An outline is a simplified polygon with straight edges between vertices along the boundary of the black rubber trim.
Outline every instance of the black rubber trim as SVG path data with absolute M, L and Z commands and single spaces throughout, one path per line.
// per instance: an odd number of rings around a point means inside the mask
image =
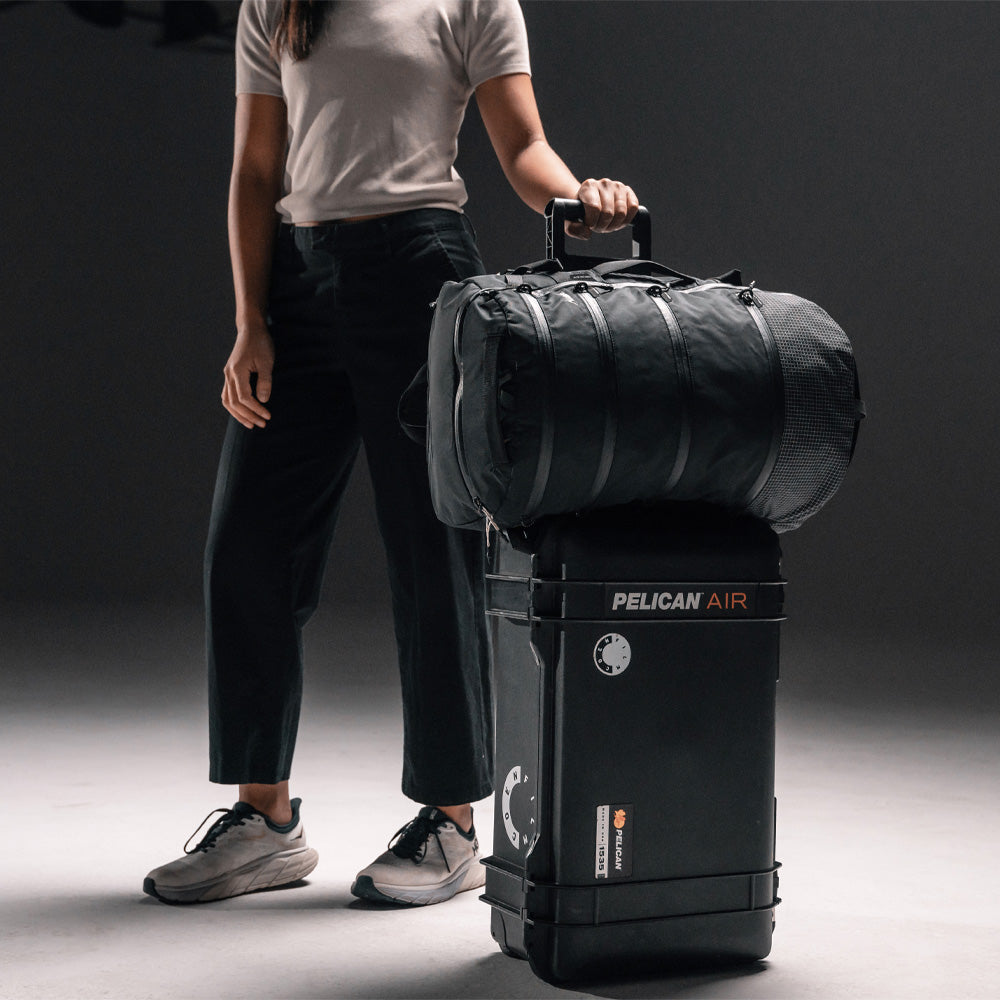
M 781 903 L 777 893 L 779 863 L 760 871 L 700 877 L 687 877 L 649 881 L 634 881 L 582 886 L 536 882 L 528 879 L 519 871 L 510 871 L 487 858 L 483 863 L 494 876 L 484 896 L 485 901 L 532 922 L 568 926 L 592 926 L 707 914 L 752 912 L 772 909 Z M 501 892 L 506 898 L 502 899 L 490 894 L 490 889 Z
M 452 359 L 458 373 L 455 389 L 455 395 L 452 405 L 452 436 L 459 473 L 470 500 L 479 494 L 472 481 L 464 445 L 464 438 L 462 434 L 462 405 L 464 401 L 464 365 L 460 337 L 466 313 L 473 301 L 481 295 L 486 295 L 491 290 L 478 288 L 463 302 L 456 316 L 453 334 L 453 344 Z M 479 524 L 483 518 L 482 513 L 477 510 L 476 517 L 467 524 Z

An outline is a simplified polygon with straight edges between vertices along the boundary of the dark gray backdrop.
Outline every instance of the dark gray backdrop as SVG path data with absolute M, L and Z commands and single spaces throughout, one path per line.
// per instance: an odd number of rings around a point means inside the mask
M 817 301 L 842 323 L 854 343 L 870 414 L 846 483 L 829 507 L 784 541 L 789 613 L 821 630 L 944 637 L 992 634 L 996 622 L 997 540 L 998 295 L 995 280 L 1000 144 L 997 126 L 1000 8 L 992 4 L 549 2 L 525 2 L 536 90 L 549 141 L 580 177 L 609 175 L 630 182 L 654 216 L 654 256 L 684 271 L 707 274 L 738 266 L 763 288 L 795 291 Z M 108 32 L 76 20 L 61 4 L 43 2 L 0 11 L 2 392 L 1 595 L 7 601 L 194 602 L 200 599 L 201 551 L 225 415 L 217 399 L 234 329 L 225 222 L 234 101 L 232 56 L 152 46 L 153 26 L 136 22 Z M 542 222 L 516 199 L 500 172 L 472 103 L 459 161 L 487 265 L 496 270 L 542 256 Z M 333 555 L 324 600 L 386 602 L 383 567 L 362 466 L 358 468 Z

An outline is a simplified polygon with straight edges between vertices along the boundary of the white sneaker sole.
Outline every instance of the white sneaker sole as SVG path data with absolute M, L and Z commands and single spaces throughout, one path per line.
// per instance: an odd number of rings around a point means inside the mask
M 234 871 L 225 873 L 211 880 L 179 886 L 158 885 L 152 878 L 146 878 L 143 887 L 144 892 L 164 902 L 183 904 L 219 900 L 292 883 L 303 878 L 314 870 L 318 862 L 318 854 L 314 849 L 306 847 L 271 855 L 254 861 Z
M 485 882 L 485 870 L 475 856 L 441 882 L 426 886 L 397 885 L 381 882 L 376 883 L 370 876 L 358 876 L 351 888 L 352 894 L 359 898 L 375 901 L 411 905 L 428 905 L 446 901 L 461 892 L 483 886 Z

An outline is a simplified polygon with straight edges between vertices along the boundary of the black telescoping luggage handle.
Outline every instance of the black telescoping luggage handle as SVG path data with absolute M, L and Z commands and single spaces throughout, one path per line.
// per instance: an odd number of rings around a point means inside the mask
M 546 254 L 549 259 L 558 259 L 566 270 L 574 269 L 575 255 L 567 254 L 565 246 L 565 221 L 585 221 L 585 211 L 582 201 L 570 199 L 554 198 L 545 207 L 546 227 Z M 651 219 L 648 210 L 640 205 L 630 224 L 632 229 L 632 252 L 634 258 L 648 260 L 652 257 L 651 246 Z M 581 264 L 589 258 L 579 258 Z
M 545 208 L 546 228 L 546 261 L 516 269 L 515 273 L 543 271 L 550 262 L 557 262 L 560 270 L 591 270 L 599 276 L 633 273 L 674 278 L 689 284 L 697 284 L 699 279 L 672 269 L 652 260 L 651 237 L 651 215 L 645 207 L 640 205 L 630 224 L 632 231 L 632 258 L 616 260 L 569 254 L 565 248 L 565 221 L 585 221 L 584 204 L 576 199 L 551 199 Z

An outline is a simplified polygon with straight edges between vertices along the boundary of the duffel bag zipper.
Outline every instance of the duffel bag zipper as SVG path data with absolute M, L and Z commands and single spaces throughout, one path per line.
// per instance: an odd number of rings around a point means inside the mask
M 623 288 L 639 288 L 646 289 L 655 286 L 666 290 L 670 290 L 670 284 L 653 279 L 645 282 L 637 281 L 618 281 L 613 283 L 598 281 L 589 281 L 582 279 L 563 281 L 549 285 L 537 286 L 523 285 L 517 288 L 517 291 L 524 291 L 534 294 L 540 294 L 569 289 L 579 292 L 585 290 L 593 294 L 595 289 L 603 292 L 607 292 Z
M 686 287 L 677 287 L 670 283 L 653 279 L 646 281 L 625 281 L 607 282 L 581 280 L 559 282 L 551 285 L 535 287 L 531 286 L 522 286 L 535 294 L 571 288 L 575 291 L 587 291 L 594 295 L 594 289 L 607 292 L 625 288 L 639 288 L 647 291 L 652 288 L 657 288 L 670 295 L 677 294 L 687 294 L 720 288 L 738 291 L 746 291 L 745 287 L 718 281 L 708 281 Z
M 691 429 L 689 407 L 693 392 L 693 378 L 690 368 L 690 359 L 685 338 L 682 330 L 664 295 L 651 287 L 648 294 L 664 320 L 672 346 L 679 388 L 680 424 L 675 458 L 664 489 L 669 493 L 681 479 L 690 453 Z
M 461 431 L 461 408 L 464 395 L 464 366 L 460 345 L 460 331 L 467 310 L 477 297 L 490 297 L 496 294 L 496 289 L 479 289 L 469 297 L 459 310 L 456 316 L 453 337 L 453 355 L 458 368 L 459 377 L 456 389 L 453 413 L 453 433 L 460 474 L 468 494 L 477 510 L 487 521 L 487 541 L 489 541 L 489 526 L 497 527 L 496 523 L 483 504 L 472 481 L 464 446 L 464 441 Z
M 604 290 L 611 290 L 616 286 L 606 282 L 588 282 L 581 279 L 560 282 L 547 286 L 536 287 L 526 286 L 529 291 L 535 293 L 544 293 L 561 290 L 569 288 L 579 291 L 581 286 L 585 286 L 589 291 L 592 286 Z
M 679 293 L 688 294 L 700 291 L 722 288 L 731 290 L 740 291 L 743 286 L 735 285 L 720 281 L 708 281 L 684 288 L 671 289 Z
M 605 408 L 604 432 L 601 450 L 595 474 L 588 497 L 582 506 L 589 507 L 597 500 L 607 483 L 613 461 L 617 438 L 619 410 L 617 372 L 613 340 L 608 322 L 596 299 L 596 293 L 586 282 L 580 282 L 575 289 L 581 295 L 581 299 L 591 316 L 595 327 L 602 374 L 608 391 L 608 404 Z
M 655 287 L 662 289 L 670 294 L 688 294 L 696 292 L 721 288 L 745 292 L 747 286 L 740 286 L 721 281 L 712 280 L 685 287 L 681 287 L 651 277 L 647 282 L 634 280 L 609 282 L 580 279 L 563 281 L 548 285 L 534 286 L 523 284 L 518 286 L 508 285 L 508 289 L 534 294 L 546 293 L 571 288 L 577 291 L 582 285 L 589 291 L 596 289 L 603 291 L 611 291 L 623 288 L 639 288 L 645 290 Z
M 551 412 L 551 381 L 554 377 L 554 350 L 549 326 L 537 301 L 529 294 L 530 288 L 522 284 L 516 290 L 526 302 L 531 315 L 542 358 L 544 377 L 549 383 L 549 391 L 545 392 L 539 455 L 531 495 L 520 523 L 526 526 L 531 523 L 531 515 L 540 503 L 547 484 L 551 465 L 554 436 L 554 425 Z M 453 433 L 460 474 L 473 505 L 486 522 L 486 541 L 489 546 L 492 531 L 502 534 L 502 529 L 479 495 L 473 483 L 461 431 L 461 409 L 464 397 L 464 365 L 460 348 L 461 328 L 467 311 L 477 297 L 495 297 L 503 289 L 488 288 L 478 290 L 467 299 L 456 315 L 453 337 L 453 352 L 459 375 L 455 398 L 453 417 Z

